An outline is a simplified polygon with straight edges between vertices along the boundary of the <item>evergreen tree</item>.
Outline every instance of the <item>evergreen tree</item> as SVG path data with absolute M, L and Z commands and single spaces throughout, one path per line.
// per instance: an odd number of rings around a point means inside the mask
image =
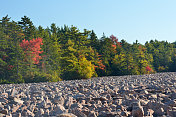
M 30 40 L 34 38 L 35 38 L 35 27 L 29 17 L 25 16 L 20 19 L 22 20 L 17 23 L 21 26 L 22 30 L 23 28 L 23 32 L 25 36 L 26 41 L 27 40 Z
M 5 15 L 0 22 L 0 83 L 6 83 L 35 82 L 58 81 L 62 79 L 64 80 L 77 79 L 87 79 L 92 77 L 114 75 L 124 75 L 143 74 L 147 74 L 156 72 L 160 72 L 175 71 L 176 63 L 176 43 L 169 43 L 165 41 L 152 40 L 148 42 L 148 41 L 143 45 L 138 42 L 138 40 L 132 44 L 127 43 L 123 38 L 119 43 L 118 38 L 113 35 L 106 37 L 104 33 L 102 37 L 98 39 L 94 31 L 90 31 L 85 29 L 82 33 L 77 27 L 73 26 L 69 27 L 65 25 L 65 26 L 59 28 L 53 22 L 51 26 L 44 29 L 41 25 L 36 29 L 31 20 L 27 16 L 22 17 L 20 22 L 11 21 L 9 17 Z M 39 42 L 40 38 L 42 41 Z
M 21 29 L 17 23 L 13 21 L 10 21 L 10 17 L 9 19 L 7 15 L 6 17 L 3 17 L 0 23 L 1 27 L 1 32 L 2 36 L 1 40 L 2 44 L 0 48 L 2 48 L 0 53 L 3 59 L 2 66 L 6 64 L 7 65 L 3 67 L 7 68 L 3 70 L 3 76 L 5 76 L 6 80 L 12 81 L 15 82 L 23 82 L 22 79 L 21 73 L 22 69 L 22 64 L 21 60 L 23 59 L 22 51 L 19 45 L 20 40 L 22 40 L 23 36 L 22 30 Z
M 100 43 L 94 31 L 92 30 L 90 34 L 90 39 L 89 37 L 90 41 L 90 46 L 97 50 L 99 50 L 100 46 Z
M 137 62 L 140 74 L 146 74 L 147 73 L 146 68 L 149 64 L 151 66 L 152 61 L 153 63 L 153 57 L 149 54 L 148 56 L 146 49 L 146 48 L 141 45 L 138 46 L 138 51 L 135 53 L 136 57 L 136 62 Z

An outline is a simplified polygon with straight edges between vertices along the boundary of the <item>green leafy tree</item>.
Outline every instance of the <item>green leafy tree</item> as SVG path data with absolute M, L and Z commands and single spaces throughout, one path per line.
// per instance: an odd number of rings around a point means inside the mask
M 61 69 L 61 63 L 60 65 L 61 59 L 61 53 L 60 44 L 58 43 L 58 39 L 56 34 L 54 33 L 49 33 L 48 30 L 44 30 L 43 28 L 39 26 L 37 32 L 39 36 L 43 38 L 43 43 L 42 47 L 43 51 L 41 63 L 39 66 L 39 67 L 41 70 L 40 72 L 44 74 L 44 73 L 50 75 L 52 79 L 49 80 L 51 81 L 58 81 L 62 79 L 60 79 Z
M 138 68 L 135 63 L 133 59 L 133 56 L 131 54 L 127 53 L 122 53 L 115 55 L 114 59 L 112 63 L 113 63 L 112 68 L 113 72 L 112 75 L 130 75 L 139 74 Z
M 135 54 L 136 58 L 135 58 L 138 65 L 139 70 L 140 74 L 146 74 L 147 73 L 146 68 L 149 64 L 151 66 L 152 61 L 153 63 L 153 56 L 152 55 L 147 53 L 146 48 L 141 45 L 139 45 L 138 48 L 138 50 Z
M 1 39 L 2 45 L 0 45 L 1 51 L 0 53 L 3 60 L 1 58 L 2 63 L 1 66 L 4 67 L 2 71 L 3 71 L 2 76 L 7 80 L 13 82 L 23 82 L 21 74 L 22 68 L 21 60 L 23 59 L 22 51 L 20 47 L 19 48 L 19 43 L 22 38 L 23 38 L 23 34 L 21 29 L 19 25 L 15 22 L 14 21 L 10 21 L 10 17 L 9 19 L 7 15 L 6 17 L 3 17 L 0 23 L 1 33 Z
M 101 74 L 104 76 L 111 75 L 112 70 L 111 69 L 112 61 L 117 52 L 116 53 L 116 49 L 112 46 L 114 44 L 110 38 L 103 36 L 100 41 L 100 45 L 101 45 L 99 50 L 98 51 L 101 56 L 101 59 L 103 63 L 104 64 L 106 69 L 105 69 L 104 73 Z
M 148 53 L 153 55 L 153 65 L 155 69 L 157 72 L 161 72 L 165 71 L 165 72 L 169 70 L 169 68 L 170 64 L 174 61 L 172 61 L 172 57 L 174 49 L 172 44 L 170 44 L 167 42 L 155 40 L 156 41 L 151 40 L 149 44 L 148 42 L 144 45 L 147 47 Z

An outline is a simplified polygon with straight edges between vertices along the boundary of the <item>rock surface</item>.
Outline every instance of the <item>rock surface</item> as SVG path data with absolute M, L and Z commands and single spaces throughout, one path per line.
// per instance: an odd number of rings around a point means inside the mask
M 172 72 L 167 73 L 161 73 L 144 75 L 120 76 L 113 76 L 97 78 L 94 78 L 86 80 L 74 80 L 57 82 L 53 82 L 20 84 L 6 84 L 0 85 L 0 116 L 13 117 L 27 116 L 36 117 L 44 116 L 45 117 L 49 116 L 68 117 L 117 117 L 126 116 L 141 117 L 145 116 L 148 117 L 163 116 L 176 117 L 176 73 Z

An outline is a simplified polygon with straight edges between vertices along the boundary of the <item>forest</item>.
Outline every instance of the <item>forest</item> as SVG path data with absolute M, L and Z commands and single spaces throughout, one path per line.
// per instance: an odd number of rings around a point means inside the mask
M 112 35 L 108 38 L 104 33 L 101 38 L 98 38 L 93 30 L 89 30 L 85 29 L 81 32 L 77 27 L 64 25 L 65 26 L 59 27 L 53 23 L 49 27 L 45 28 L 41 26 L 36 27 L 30 19 L 30 18 L 26 16 L 22 17 L 20 21 L 17 22 L 12 20 L 7 16 L 0 18 L 0 83 L 20 83 L 43 82 L 55 82 L 63 80 L 67 80 L 88 79 L 94 77 L 110 76 L 129 75 L 133 75 L 150 74 L 160 72 L 176 72 L 176 42 L 170 43 L 166 41 L 151 40 L 146 42 L 145 44 L 140 44 L 137 40 L 131 44 L 127 42 L 123 39 L 119 41 L 116 36 Z

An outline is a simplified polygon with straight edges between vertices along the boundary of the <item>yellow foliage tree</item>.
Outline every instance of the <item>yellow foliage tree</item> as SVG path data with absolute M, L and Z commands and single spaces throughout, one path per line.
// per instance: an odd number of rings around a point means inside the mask
M 80 78 L 87 79 L 92 77 L 95 72 L 94 65 L 90 62 L 92 61 L 88 61 L 84 56 L 81 56 L 79 60 L 79 62 L 77 66 L 77 71 L 79 75 Z

